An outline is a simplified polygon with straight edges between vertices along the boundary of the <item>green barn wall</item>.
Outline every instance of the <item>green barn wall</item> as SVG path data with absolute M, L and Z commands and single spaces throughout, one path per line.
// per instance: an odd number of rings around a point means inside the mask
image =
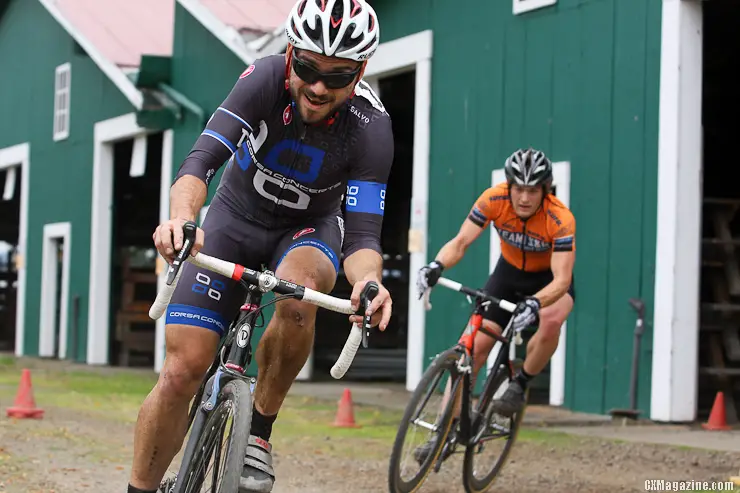
M 475 199 L 490 182 L 492 169 L 501 167 L 506 156 L 516 148 L 530 146 L 541 148 L 554 160 L 571 162 L 571 207 L 577 220 L 576 305 L 568 323 L 565 407 L 583 411 L 603 413 L 614 407 L 628 407 L 629 377 L 635 316 L 626 300 L 639 295 L 647 301 L 647 319 L 652 320 L 656 222 L 658 120 L 661 0 L 559 0 L 557 5 L 517 16 L 513 15 L 511 1 L 438 2 L 431 0 L 373 1 L 379 17 L 382 43 L 426 29 L 433 29 L 429 225 L 428 258 L 456 233 Z M 439 351 L 455 342 L 470 308 L 464 298 L 441 289 L 434 293 L 434 313 L 426 318 L 425 363 Z M 463 283 L 482 286 L 488 273 L 489 229 L 470 249 L 464 260 L 448 274 Z M 648 325 L 643 341 L 638 407 L 649 413 L 653 329 Z
M 185 9 L 177 2 L 175 14 L 175 34 L 172 63 L 172 86 L 178 91 L 184 94 L 199 106 L 209 118 L 230 92 L 240 75 L 246 68 L 244 62 L 216 38 Z M 177 127 L 174 136 L 173 165 L 173 178 L 206 124 L 188 112 L 182 125 Z M 212 181 L 209 190 L 208 202 L 212 198 L 224 168 L 222 167 Z
M 24 354 L 38 355 L 41 263 L 43 231 L 44 224 L 59 222 L 72 222 L 69 302 L 68 311 L 69 343 L 72 336 L 72 301 L 75 295 L 80 295 L 79 331 L 76 348 L 68 347 L 68 351 L 75 351 L 77 361 L 85 361 L 86 353 L 93 156 L 94 138 L 93 129 L 96 122 L 134 111 L 129 102 L 38 1 L 15 0 L 10 3 L 0 19 L 0 58 L 3 62 L 3 74 L 13 75 L 0 77 L 0 105 L 6 118 L 0 118 L 0 148 L 26 142 L 30 142 L 30 178 L 28 244 L 26 260 L 27 275 Z M 55 67 L 66 62 L 71 62 L 71 93 L 70 133 L 68 139 L 56 143 L 52 139 Z

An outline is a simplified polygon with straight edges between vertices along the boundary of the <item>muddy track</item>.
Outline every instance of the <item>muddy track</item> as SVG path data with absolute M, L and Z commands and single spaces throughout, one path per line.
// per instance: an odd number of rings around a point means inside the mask
M 723 480 L 736 473 L 740 462 L 740 454 L 735 453 L 618 442 L 588 437 L 573 437 L 566 440 L 558 439 L 549 444 L 540 440 L 518 442 L 494 489 L 497 493 L 586 492 L 644 492 L 645 479 L 690 480 Z M 0 421 L 0 491 L 11 493 L 69 493 L 89 491 L 99 493 L 124 493 L 128 478 L 133 437 L 133 423 L 56 408 L 48 408 L 43 420 L 13 420 L 3 417 Z M 280 439 L 274 450 L 278 479 L 273 493 L 387 492 L 387 459 L 378 459 L 384 450 L 369 451 L 360 443 L 347 454 L 346 438 L 340 447 L 334 447 L 335 438 L 325 437 L 319 445 L 314 441 Z M 462 456 L 452 456 L 438 474 L 432 474 L 422 491 L 430 493 L 463 492 L 461 482 Z

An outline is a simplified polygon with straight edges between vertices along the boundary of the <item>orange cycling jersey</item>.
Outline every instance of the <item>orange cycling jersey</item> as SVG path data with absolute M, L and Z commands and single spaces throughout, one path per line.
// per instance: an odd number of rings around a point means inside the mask
M 531 217 L 524 221 L 517 216 L 509 198 L 509 188 L 507 183 L 502 183 L 483 192 L 470 211 L 468 218 L 480 227 L 486 227 L 491 220 L 500 237 L 502 257 L 509 263 L 519 269 L 529 272 L 536 272 L 550 269 L 550 261 L 553 252 L 575 251 L 575 218 L 568 208 L 552 194 L 548 194 L 544 199 L 542 207 Z

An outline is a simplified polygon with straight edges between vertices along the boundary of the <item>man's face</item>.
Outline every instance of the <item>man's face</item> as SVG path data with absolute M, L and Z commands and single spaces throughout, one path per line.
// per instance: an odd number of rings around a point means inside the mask
M 293 50 L 289 82 L 291 94 L 297 106 L 299 114 L 305 123 L 316 123 L 326 118 L 337 110 L 350 96 L 358 79 L 361 64 L 352 60 L 333 57 L 329 57 L 305 50 Z
M 511 202 L 516 214 L 523 219 L 527 219 L 535 213 L 541 204 L 543 197 L 543 191 L 542 186 L 524 186 L 513 184 L 510 187 Z

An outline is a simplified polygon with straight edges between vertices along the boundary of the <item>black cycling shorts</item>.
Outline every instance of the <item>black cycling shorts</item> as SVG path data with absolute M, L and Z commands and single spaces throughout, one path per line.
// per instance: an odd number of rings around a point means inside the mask
M 501 257 L 489 278 L 484 289 L 486 293 L 498 298 L 517 303 L 527 296 L 531 296 L 535 294 L 547 285 L 553 280 L 553 273 L 549 270 L 538 272 L 529 272 L 523 271 L 510 264 Z M 511 317 L 511 313 L 496 306 L 490 304 L 483 313 L 484 318 L 492 321 L 502 328 L 506 327 Z M 575 300 L 574 276 L 567 293 Z
M 219 202 L 213 202 L 202 226 L 205 236 L 202 252 L 258 271 L 264 265 L 274 272 L 286 254 L 295 247 L 310 246 L 320 249 L 330 259 L 338 274 L 340 254 L 343 240 L 343 220 L 341 213 L 303 221 L 299 227 L 267 229 L 260 225 L 238 216 L 226 206 Z M 222 335 L 237 314 L 247 294 L 239 282 L 186 262 L 166 313 L 166 324 L 182 324 L 206 328 Z

